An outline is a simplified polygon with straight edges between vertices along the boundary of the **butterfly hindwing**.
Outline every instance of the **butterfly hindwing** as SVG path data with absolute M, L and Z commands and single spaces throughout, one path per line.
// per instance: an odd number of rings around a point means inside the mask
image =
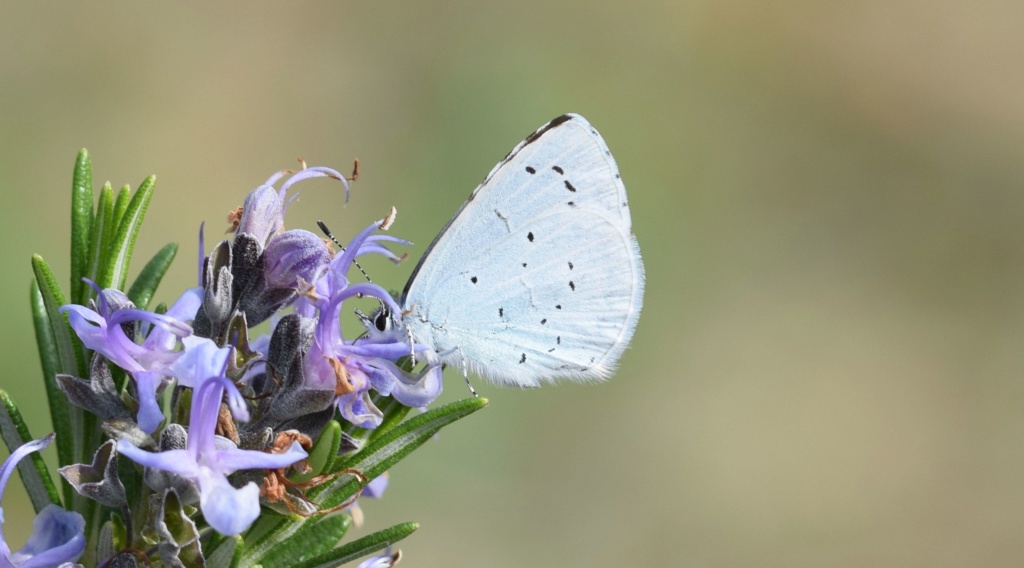
M 525 140 L 491 172 L 431 246 L 407 285 L 402 304 L 410 312 L 404 319 L 417 341 L 433 347 L 450 364 L 459 365 L 464 361 L 475 373 L 500 383 L 532 387 L 559 377 L 581 380 L 606 378 L 631 337 L 642 304 L 643 270 L 635 238 L 631 235 L 628 205 L 615 162 L 600 136 L 581 116 L 568 114 L 549 123 Z

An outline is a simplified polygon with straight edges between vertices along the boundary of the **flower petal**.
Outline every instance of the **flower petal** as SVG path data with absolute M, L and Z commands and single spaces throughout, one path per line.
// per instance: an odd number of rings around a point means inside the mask
M 225 476 L 204 469 L 198 478 L 201 492 L 200 507 L 207 522 L 216 530 L 226 536 L 236 535 L 248 529 L 260 514 L 259 489 L 256 484 L 251 482 L 239 489 L 232 486 Z
M 244 469 L 277 469 L 289 466 L 309 456 L 296 441 L 285 453 L 275 454 L 253 450 L 230 449 L 226 450 L 216 450 L 210 457 L 205 454 L 201 458 L 203 465 L 208 467 L 212 470 L 225 474 L 229 474 Z
M 85 550 L 86 540 L 84 533 L 85 520 L 79 513 L 66 511 L 56 505 L 51 504 L 44 508 L 33 521 L 33 532 L 23 548 L 13 554 L 11 559 L 18 568 L 45 568 L 77 560 Z
M 188 450 L 167 450 L 160 452 L 149 452 L 138 448 L 122 438 L 117 442 L 117 452 L 146 467 L 160 469 L 188 477 L 196 477 L 199 472 L 199 467 Z
M 165 418 L 157 400 L 157 391 L 163 379 L 161 374 L 149 371 L 134 372 L 139 405 L 138 419 L 139 427 L 148 434 L 152 434 L 160 425 Z

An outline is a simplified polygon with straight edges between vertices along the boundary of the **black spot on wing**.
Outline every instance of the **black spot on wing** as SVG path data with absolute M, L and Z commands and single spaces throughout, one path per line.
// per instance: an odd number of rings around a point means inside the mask
M 571 207 L 575 207 L 575 203 L 574 201 L 570 201 L 566 203 Z
M 553 170 L 562 175 L 564 175 L 564 170 L 559 166 L 556 165 L 552 167 L 552 171 Z
M 561 310 L 563 305 L 559 304 L 555 306 L 557 308 L 555 309 Z
M 499 317 L 503 317 L 504 313 L 503 307 L 499 307 Z
M 571 192 L 576 192 L 577 190 L 568 180 L 564 180 L 564 184 L 566 188 L 567 189 Z
M 575 291 L 576 287 L 573 281 L 569 281 L 569 285 L 572 290 Z
M 540 322 L 542 325 L 546 324 L 547 320 L 546 317 L 544 320 L 543 318 Z
M 557 336 L 556 342 L 560 345 L 561 343 L 561 337 L 559 336 Z
M 525 268 L 527 267 L 527 263 L 522 263 L 522 267 Z
M 521 358 L 519 362 L 520 364 L 525 363 L 526 359 L 526 357 L 525 353 L 521 353 Z
M 477 276 L 473 276 L 472 278 L 471 276 L 471 282 L 475 284 L 479 281 L 478 280 Z
M 533 233 L 531 232 L 529 232 L 527 236 L 529 241 L 532 242 L 533 242 L 535 238 Z
M 526 166 L 525 171 L 526 171 L 531 174 L 535 174 L 536 172 L 536 170 L 532 167 L 530 166 Z
M 572 270 L 574 267 L 573 263 L 571 261 L 567 263 L 570 270 Z

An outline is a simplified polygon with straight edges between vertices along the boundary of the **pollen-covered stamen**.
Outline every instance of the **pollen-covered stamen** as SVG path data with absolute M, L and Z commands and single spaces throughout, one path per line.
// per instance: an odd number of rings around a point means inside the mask
M 237 445 L 240 443 L 237 427 L 232 416 L 232 413 L 227 404 L 221 403 L 218 414 L 218 418 L 215 431 L 216 434 L 232 441 Z
M 331 259 L 333 259 L 337 253 L 337 251 L 335 251 L 333 246 L 334 242 L 332 239 L 326 237 L 322 239 L 327 249 Z
M 308 452 L 311 448 L 313 444 L 312 439 L 307 435 L 295 430 L 285 430 L 287 431 L 278 432 L 268 451 L 273 454 L 280 454 L 285 453 L 291 448 L 294 443 L 298 443 L 302 448 Z M 301 472 L 309 472 L 309 467 L 306 459 L 297 462 L 291 466 Z
M 234 233 L 237 229 L 239 227 L 244 209 L 241 205 L 228 213 L 227 220 L 229 228 L 225 230 L 225 234 L 230 233 Z
M 390 212 L 385 218 L 380 221 L 379 226 L 379 230 L 389 230 L 395 220 L 397 216 L 397 209 L 392 205 Z
M 286 487 L 280 480 L 284 478 L 275 470 L 267 470 L 260 484 L 259 495 L 261 499 L 273 503 L 285 501 Z
M 317 294 L 315 285 L 307 281 L 300 276 L 299 275 L 296 289 L 296 293 L 300 296 L 306 297 L 315 302 L 319 301 L 323 298 L 318 294 Z
M 329 362 L 335 374 L 336 379 L 335 390 L 335 394 L 339 396 L 348 394 L 353 392 L 357 389 L 352 383 L 348 372 L 343 362 L 336 358 L 330 358 Z

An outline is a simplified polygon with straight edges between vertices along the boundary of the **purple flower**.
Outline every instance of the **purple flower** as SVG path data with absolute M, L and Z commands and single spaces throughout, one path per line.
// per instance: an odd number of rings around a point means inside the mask
M 214 435 L 219 409 L 228 381 L 225 377 L 209 377 L 194 391 L 186 449 L 152 453 L 140 449 L 124 439 L 118 441 L 118 452 L 144 466 L 174 473 L 194 482 L 199 488 L 200 509 L 209 525 L 222 534 L 229 536 L 236 535 L 248 529 L 260 514 L 259 488 L 253 481 L 240 488 L 232 486 L 226 475 L 245 469 L 281 469 L 307 457 L 306 453 L 296 441 L 285 453 L 273 454 L 259 451 L 238 449 L 232 442 Z
M 66 511 L 56 505 L 51 504 L 44 508 L 34 519 L 32 534 L 22 549 L 12 553 L 2 533 L 3 511 L 0 507 L 0 568 L 43 568 L 60 566 L 76 561 L 85 550 L 86 540 L 84 533 L 85 520 L 79 513 Z M 20 460 L 32 452 L 40 451 L 51 443 L 56 435 L 52 434 L 44 438 L 26 443 L 15 450 L 0 466 L 0 496 L 4 491 L 9 478 Z
M 326 271 L 330 262 L 330 254 L 324 241 L 309 231 L 296 229 L 287 231 L 271 239 L 264 252 L 264 267 L 267 285 L 277 288 L 297 288 L 301 282 L 310 283 L 316 282 Z
M 249 234 L 261 245 L 268 246 L 271 239 L 283 231 L 285 214 L 291 199 L 285 200 L 288 189 L 297 182 L 316 177 L 327 177 L 339 180 L 344 186 L 347 200 L 349 193 L 348 183 L 344 176 L 335 170 L 327 167 L 308 167 L 294 173 L 285 171 L 278 172 L 267 179 L 265 183 L 248 194 L 244 203 L 236 234 Z M 273 186 L 281 179 L 290 173 L 291 177 L 283 183 L 279 190 L 275 190 Z
M 69 304 L 61 307 L 60 312 L 68 314 L 70 324 L 87 348 L 99 353 L 131 374 L 135 381 L 139 399 L 138 424 L 145 432 L 152 433 L 164 419 L 156 399 L 156 394 L 164 376 L 169 376 L 167 369 L 182 353 L 176 349 L 181 338 L 191 335 L 193 329 L 184 322 L 193 320 L 203 298 L 202 288 L 194 288 L 186 291 L 164 315 L 157 314 L 126 306 L 131 304 L 122 292 L 114 289 L 106 289 L 98 292 L 98 312 L 83 306 Z M 125 326 L 133 326 L 138 321 L 153 326 L 143 344 L 137 344 L 125 331 Z
M 411 346 L 404 337 L 386 341 L 376 341 L 366 338 L 361 341 L 345 341 L 341 333 L 339 318 L 344 300 L 353 297 L 369 296 L 377 298 L 396 313 L 401 309 L 385 290 L 372 283 L 350 284 L 347 274 L 356 258 L 365 254 L 381 254 L 394 261 L 401 260 L 384 246 L 383 242 L 406 242 L 393 237 L 372 234 L 378 230 L 388 228 L 396 215 L 393 208 L 391 214 L 367 227 L 356 236 L 345 250 L 331 261 L 329 272 L 318 281 L 314 293 L 299 299 L 295 306 L 296 312 L 305 317 L 317 317 L 315 340 L 302 364 L 307 388 L 326 390 L 333 389 L 337 394 L 336 404 L 345 419 L 362 428 L 374 428 L 381 423 L 382 414 L 371 401 L 369 392 L 371 388 L 384 395 L 392 395 L 401 403 L 410 406 L 423 406 L 433 401 L 441 392 L 441 368 L 433 365 L 417 375 L 400 369 L 394 362 L 407 355 L 414 349 L 423 350 L 423 346 Z
M 360 563 L 356 568 L 390 568 L 396 565 L 402 557 L 402 554 L 400 550 L 392 553 L 390 547 L 387 548 L 384 554 L 370 557 Z
M 188 387 L 197 391 L 206 381 L 224 377 L 234 349 L 230 347 L 219 347 L 211 339 L 189 336 L 182 339 L 183 349 L 180 356 L 168 369 L 169 374 L 176 378 L 180 386 Z M 224 384 L 227 391 L 228 405 L 236 419 L 245 422 L 249 420 L 248 405 L 233 382 L 225 380 Z

